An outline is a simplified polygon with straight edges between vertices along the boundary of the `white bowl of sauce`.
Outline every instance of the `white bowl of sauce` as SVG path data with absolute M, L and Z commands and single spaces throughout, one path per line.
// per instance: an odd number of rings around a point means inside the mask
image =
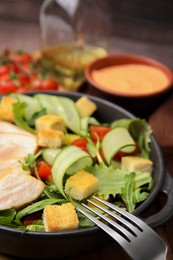
M 130 104 L 131 101 L 135 101 L 137 106 L 140 99 L 140 106 L 142 109 L 141 98 L 143 102 L 152 98 L 152 107 L 149 112 L 151 112 L 163 101 L 165 96 L 168 92 L 172 90 L 173 82 L 173 74 L 169 68 L 163 64 L 157 61 L 147 57 L 127 54 L 128 55 L 109 55 L 103 58 L 97 60 L 93 62 L 88 65 L 85 71 L 85 75 L 90 87 L 90 94 L 104 97 L 120 105 L 129 110 L 135 114 L 141 116 L 145 116 L 145 112 L 140 114 L 140 110 L 135 108 L 131 109 Z M 144 107 L 143 110 L 147 110 Z M 155 102 L 156 99 L 157 105 Z M 145 106 L 147 106 L 146 102 Z

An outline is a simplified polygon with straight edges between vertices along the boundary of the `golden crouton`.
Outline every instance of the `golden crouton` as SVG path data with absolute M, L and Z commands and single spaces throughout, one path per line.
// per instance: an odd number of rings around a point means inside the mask
M 37 119 L 36 118 L 35 125 L 35 126 L 37 130 L 48 129 L 61 130 L 63 131 L 65 127 L 65 124 L 63 118 L 60 116 L 59 116 L 52 114 L 47 114 L 42 116 Z
M 3 96 L 1 100 L 0 107 L 0 118 L 5 121 L 12 122 L 14 122 L 13 105 L 16 101 L 15 98 L 14 98 L 10 96 Z
M 83 170 L 81 170 L 72 176 L 68 178 L 65 185 L 65 189 L 66 193 L 70 195 L 73 198 L 80 201 L 88 197 L 92 194 L 97 191 L 98 187 L 98 180 L 95 176 L 90 173 Z
M 50 232 L 57 231 L 70 230 L 77 229 L 79 225 L 79 222 L 77 214 L 74 207 L 72 203 L 65 203 L 67 204 L 57 205 L 46 205 L 44 209 L 43 216 L 43 221 L 45 229 L 45 231 Z
M 132 172 L 133 171 L 148 172 L 152 172 L 153 164 L 153 162 L 151 160 L 139 157 L 133 156 L 126 156 L 122 158 L 121 164 L 121 168 L 128 171 Z
M 95 103 L 90 100 L 85 96 L 84 96 L 80 98 L 76 101 L 76 106 L 78 110 L 81 117 L 85 117 L 90 116 L 96 111 L 97 107 Z
M 38 131 L 38 145 L 44 147 L 54 148 L 58 148 L 61 147 L 63 138 L 64 137 L 64 133 L 62 131 L 50 129 L 43 129 Z

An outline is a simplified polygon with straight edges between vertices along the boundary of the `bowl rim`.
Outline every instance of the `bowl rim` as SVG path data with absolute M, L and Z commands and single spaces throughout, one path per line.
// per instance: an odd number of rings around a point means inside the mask
M 85 76 L 87 81 L 90 85 L 98 90 L 99 90 L 108 94 L 114 95 L 116 96 L 128 98 L 129 97 L 133 98 L 152 97 L 166 92 L 172 88 L 173 86 L 173 71 L 166 65 L 155 59 L 146 56 L 130 54 L 108 54 L 108 55 L 102 58 L 100 58 L 92 62 L 86 67 L 85 72 Z M 107 67 L 114 65 L 122 65 L 124 64 L 141 64 L 150 66 L 158 69 L 164 73 L 167 77 L 168 78 L 168 82 L 166 86 L 160 90 L 156 91 L 152 93 L 142 93 L 144 94 L 138 93 L 133 94 L 129 93 L 122 93 L 118 91 L 114 90 L 108 89 L 102 85 L 101 85 L 94 80 L 92 76 L 92 72 L 93 70 Z M 123 62 L 119 64 L 113 62 L 117 60 L 126 60 L 126 62 Z

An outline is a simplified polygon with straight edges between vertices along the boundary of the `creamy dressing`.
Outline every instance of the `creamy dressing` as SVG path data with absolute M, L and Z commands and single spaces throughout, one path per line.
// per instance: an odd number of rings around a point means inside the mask
M 127 64 L 123 65 L 118 65 L 100 69 L 92 72 L 92 76 L 94 81 L 108 90 L 117 92 L 125 94 L 132 94 L 136 95 L 141 94 L 150 94 L 155 92 L 160 91 L 165 88 L 169 81 L 166 75 L 160 70 L 156 68 L 150 66 L 137 64 Z

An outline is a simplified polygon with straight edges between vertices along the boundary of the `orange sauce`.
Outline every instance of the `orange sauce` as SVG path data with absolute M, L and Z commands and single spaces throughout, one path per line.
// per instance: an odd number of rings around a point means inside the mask
M 166 75 L 160 70 L 156 68 L 147 65 L 135 64 L 126 64 L 124 65 L 117 65 L 108 67 L 93 71 L 92 74 L 93 80 L 105 89 L 119 93 L 135 95 L 142 94 L 150 94 L 161 90 L 165 88 L 169 81 Z

